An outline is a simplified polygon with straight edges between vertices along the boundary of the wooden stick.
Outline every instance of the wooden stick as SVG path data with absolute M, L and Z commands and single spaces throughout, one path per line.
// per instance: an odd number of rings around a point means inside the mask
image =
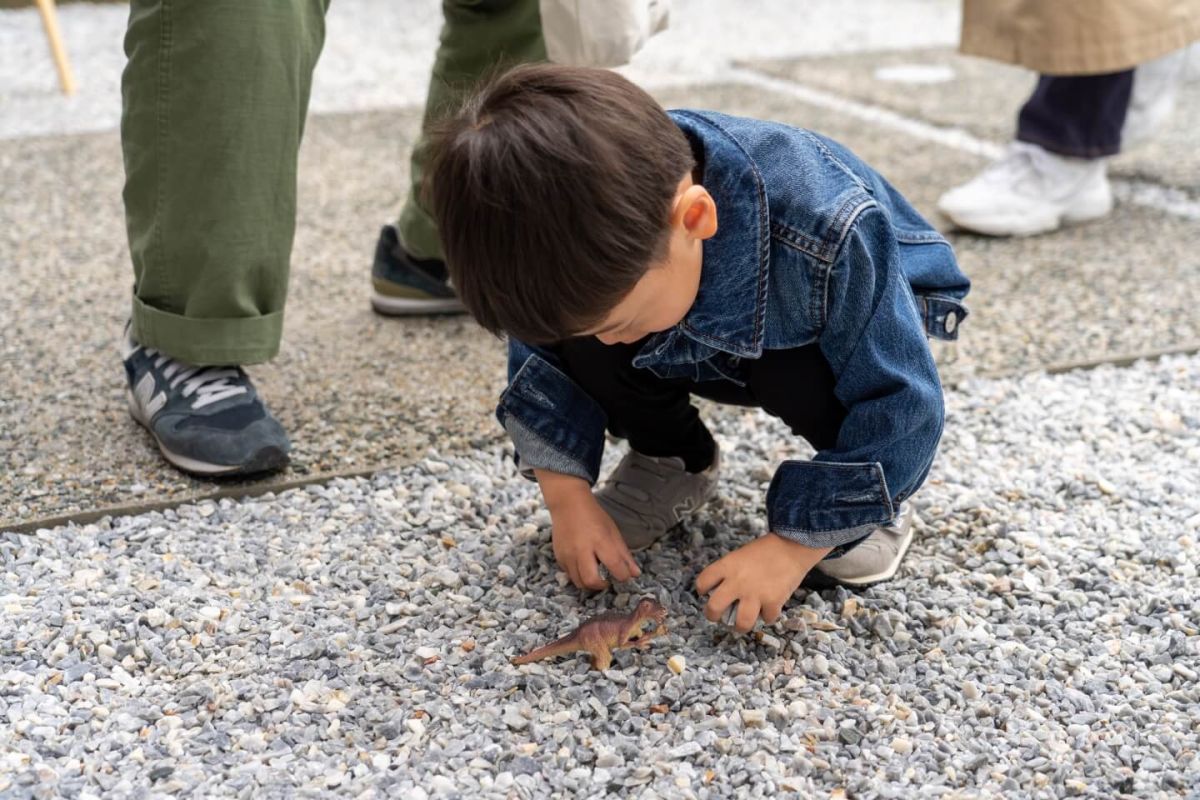
M 36 0 L 56 66 L 60 83 L 63 93 L 69 96 L 75 94 L 76 86 L 65 48 L 63 44 L 58 24 L 54 0 Z

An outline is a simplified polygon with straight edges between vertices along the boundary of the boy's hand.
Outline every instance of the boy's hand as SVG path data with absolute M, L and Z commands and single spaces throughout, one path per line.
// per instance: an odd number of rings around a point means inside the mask
M 743 633 L 751 631 L 760 615 L 768 625 L 778 618 L 784 605 L 813 566 L 833 548 L 811 548 L 784 538 L 774 533 L 769 533 L 728 554 L 710 565 L 696 579 L 696 589 L 702 595 L 712 592 L 704 611 L 705 617 L 712 622 L 718 622 L 732 603 L 738 602 L 735 629 Z
M 575 586 L 599 591 L 608 588 L 609 584 L 601 577 L 597 564 L 602 563 L 615 581 L 626 581 L 639 576 L 641 572 L 616 525 L 595 499 L 586 481 L 576 477 L 535 470 L 550 512 L 552 521 L 552 545 L 558 565 L 566 572 Z

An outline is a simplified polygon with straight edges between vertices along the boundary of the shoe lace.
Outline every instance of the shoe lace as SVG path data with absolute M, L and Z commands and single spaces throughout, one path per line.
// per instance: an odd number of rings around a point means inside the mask
M 154 358 L 154 368 L 160 370 L 172 390 L 182 384 L 181 394 L 185 399 L 196 395 L 191 406 L 194 411 L 227 398 L 247 393 L 249 389 L 244 385 L 231 384 L 230 381 L 241 379 L 245 373 L 238 367 L 198 367 L 176 360 L 152 348 L 145 348 L 146 355 Z

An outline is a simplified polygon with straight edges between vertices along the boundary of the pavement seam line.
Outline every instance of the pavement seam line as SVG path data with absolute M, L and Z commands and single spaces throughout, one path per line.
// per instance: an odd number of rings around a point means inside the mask
M 990 160 L 998 159 L 1006 151 L 1004 146 L 978 137 L 962 128 L 942 126 L 916 119 L 882 107 L 843 97 L 833 93 L 797 82 L 780 78 L 744 66 L 731 66 L 724 75 L 732 82 L 794 97 L 809 104 L 848 115 L 860 120 Z M 1186 219 L 1200 219 L 1200 199 L 1180 189 L 1137 179 L 1115 178 L 1110 180 L 1118 200 Z
M 203 494 L 174 499 L 112 506 L 19 522 L 11 526 L 6 524 L 0 527 L 0 535 L 12 533 L 32 533 L 40 529 L 52 529 L 70 524 L 85 525 L 95 522 L 105 517 L 123 517 L 168 510 L 190 504 L 227 499 L 241 500 L 260 496 L 270 493 L 279 493 L 312 485 L 323 485 L 337 479 L 370 477 L 380 472 L 407 467 L 421 459 L 380 465 L 372 469 L 351 470 L 328 473 L 320 473 L 302 478 L 276 483 L 257 483 L 225 487 Z
M 122 517 L 167 510 L 208 500 L 232 499 L 241 500 L 313 485 L 323 485 L 337 479 L 370 478 L 382 472 L 404 468 L 419 462 L 421 457 L 368 469 L 318 474 L 309 477 L 280 483 L 258 484 L 226 488 L 198 496 L 146 503 L 115 506 L 31 520 L 0 528 L 0 535 L 12 533 L 32 533 L 40 529 L 50 529 L 72 524 L 80 525 L 93 523 L 107 516 Z M 1088 370 L 1104 366 L 1129 367 L 1140 361 L 1157 359 L 1177 355 L 1191 355 L 1200 353 L 1200 340 L 1174 347 L 1120 354 L 1100 359 L 1053 363 L 1034 370 L 1010 372 L 986 372 L 944 382 L 945 390 L 956 391 L 965 383 L 974 379 L 1001 380 L 1039 374 L 1055 375 Z

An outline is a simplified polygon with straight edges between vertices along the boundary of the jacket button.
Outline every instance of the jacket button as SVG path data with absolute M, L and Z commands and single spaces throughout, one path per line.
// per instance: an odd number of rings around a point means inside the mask
M 958 319 L 957 315 L 953 312 L 948 312 L 945 317 L 944 325 L 944 329 L 947 334 L 953 333 L 957 325 Z

